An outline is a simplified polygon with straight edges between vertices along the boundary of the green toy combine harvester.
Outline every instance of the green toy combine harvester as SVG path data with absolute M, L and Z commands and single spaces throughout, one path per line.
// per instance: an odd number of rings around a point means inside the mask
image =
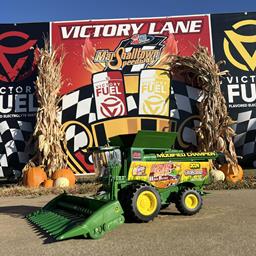
M 96 173 L 103 184 L 101 192 L 91 198 L 72 196 L 64 193 L 54 199 L 41 209 L 28 215 L 28 220 L 37 225 L 57 240 L 61 240 L 82 235 L 95 239 L 102 237 L 105 233 L 112 230 L 126 221 L 147 222 L 153 220 L 158 214 L 161 209 L 166 207 L 171 203 L 175 203 L 178 210 L 185 215 L 192 215 L 198 212 L 202 205 L 203 186 L 211 181 L 209 173 L 213 162 L 218 156 L 216 152 L 186 153 L 180 150 L 171 149 L 175 143 L 176 133 L 147 131 L 141 131 L 134 135 L 118 136 L 111 139 L 109 146 L 91 148 Z

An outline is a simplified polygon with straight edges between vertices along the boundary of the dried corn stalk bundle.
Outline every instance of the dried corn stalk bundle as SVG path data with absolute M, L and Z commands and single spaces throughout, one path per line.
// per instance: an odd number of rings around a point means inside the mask
M 232 164 L 237 165 L 237 156 L 233 142 L 233 138 L 235 134 L 232 128 L 230 127 L 234 122 L 228 115 L 225 99 L 221 92 L 220 83 L 220 78 L 228 74 L 228 70 L 220 71 L 220 66 L 223 62 L 216 63 L 213 57 L 208 52 L 207 48 L 199 45 L 193 55 L 188 57 L 178 56 L 170 56 L 168 63 L 172 76 L 182 76 L 185 80 L 185 82 L 202 90 L 203 98 L 198 106 L 201 122 L 200 126 L 196 129 L 198 140 L 198 149 L 201 151 L 219 151 L 224 153 L 227 161 Z
M 60 90 L 62 84 L 61 67 L 62 69 L 64 55 L 59 53 L 60 49 L 53 49 L 50 51 L 48 42 L 45 42 L 45 46 L 43 49 L 39 49 L 39 54 L 37 66 L 38 68 L 38 75 L 35 83 L 37 100 L 39 105 L 36 118 L 36 124 L 33 136 L 36 138 L 36 154 L 23 169 L 25 170 L 30 166 L 44 166 L 49 178 L 55 170 L 67 167 L 67 157 L 62 148 L 63 142 L 65 145 L 65 135 L 61 128 L 61 124 L 58 120 L 59 107 L 58 105 L 61 99 Z

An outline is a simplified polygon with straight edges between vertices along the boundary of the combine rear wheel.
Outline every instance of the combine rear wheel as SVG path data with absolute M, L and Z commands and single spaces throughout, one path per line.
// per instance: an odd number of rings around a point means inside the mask
M 182 214 L 187 215 L 191 215 L 195 214 L 201 209 L 203 202 L 202 198 L 198 191 L 191 189 L 186 189 L 182 191 L 181 191 L 177 199 L 176 206 L 176 207 Z
M 161 206 L 161 200 L 159 194 L 155 188 L 142 184 L 138 184 L 140 185 L 133 186 L 129 188 L 128 197 L 128 202 L 127 206 L 125 210 L 126 216 L 130 220 L 141 222 L 147 222 L 153 220 L 158 214 L 160 210 Z

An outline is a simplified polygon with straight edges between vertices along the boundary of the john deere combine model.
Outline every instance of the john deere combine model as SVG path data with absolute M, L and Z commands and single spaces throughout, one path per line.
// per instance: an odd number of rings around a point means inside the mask
M 172 149 L 177 133 L 146 131 L 140 131 L 135 135 L 119 136 L 112 138 L 108 146 L 97 147 L 88 149 L 92 151 L 96 174 L 103 184 L 101 192 L 91 198 L 72 196 L 65 193 L 55 198 L 40 210 L 29 214 L 27 218 L 58 240 L 79 236 L 89 237 L 95 239 L 102 237 L 105 233 L 113 229 L 126 221 L 147 222 L 153 220 L 158 214 L 160 210 L 171 203 L 175 203 L 178 210 L 185 215 L 192 215 L 198 212 L 202 206 L 202 190 L 204 185 L 209 183 L 210 179 L 209 172 L 212 166 L 211 161 L 217 158 L 217 152 L 203 152 L 195 153 Z

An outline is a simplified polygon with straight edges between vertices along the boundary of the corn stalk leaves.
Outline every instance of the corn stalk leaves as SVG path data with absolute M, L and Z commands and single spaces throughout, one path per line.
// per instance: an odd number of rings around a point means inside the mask
M 171 76 L 183 77 L 186 83 L 194 87 L 201 89 L 203 94 L 203 100 L 197 105 L 201 121 L 200 125 L 196 130 L 198 141 L 198 150 L 203 151 L 216 151 L 223 152 L 227 161 L 232 164 L 237 165 L 237 157 L 233 141 L 235 134 L 234 130 L 230 127 L 234 122 L 228 114 L 225 99 L 221 91 L 220 82 L 221 77 L 228 76 L 228 70 L 221 71 L 220 66 L 226 62 L 221 61 L 216 63 L 214 58 L 209 53 L 207 48 L 199 45 L 192 56 L 185 56 L 170 55 L 167 64 L 169 67 Z
M 39 55 L 37 60 L 38 74 L 35 84 L 37 98 L 39 106 L 37 112 L 35 129 L 33 135 L 36 141 L 35 145 L 36 149 L 36 154 L 27 164 L 24 168 L 23 171 L 32 166 L 44 166 L 49 178 L 52 174 L 56 170 L 67 167 L 67 157 L 61 147 L 66 143 L 65 139 L 65 135 L 61 128 L 61 124 L 58 119 L 59 108 L 58 104 L 61 100 L 60 89 L 62 85 L 62 79 L 61 70 L 63 63 L 64 56 L 63 52 L 60 48 L 49 50 L 49 44 L 46 40 L 44 48 L 38 49 Z

